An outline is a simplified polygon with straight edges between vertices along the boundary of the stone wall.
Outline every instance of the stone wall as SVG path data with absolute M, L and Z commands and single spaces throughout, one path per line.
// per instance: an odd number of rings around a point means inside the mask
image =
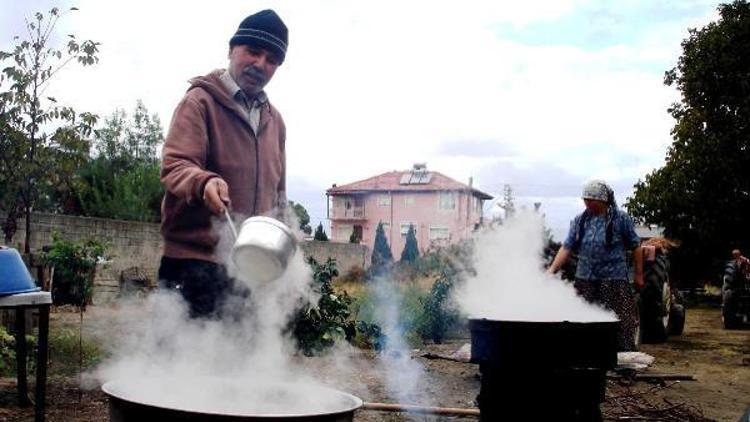
M 162 247 L 159 224 L 43 213 L 33 213 L 32 220 L 31 250 L 36 251 L 52 243 L 52 234 L 57 231 L 64 239 L 78 240 L 92 237 L 107 243 L 110 260 L 104 265 L 100 265 L 97 269 L 94 294 L 94 304 L 103 304 L 114 299 L 120 292 L 120 274 L 126 269 L 137 267 L 139 273 L 145 275 L 155 284 Z M 355 265 L 365 268 L 369 254 L 366 246 L 357 244 L 311 241 L 305 241 L 301 246 L 306 256 L 311 256 L 322 263 L 329 257 L 335 258 L 342 274 Z M 25 235 L 25 219 L 18 220 L 18 231 L 8 246 L 16 248 L 22 252 Z
M 311 240 L 303 243 L 302 248 L 306 256 L 311 256 L 319 262 L 324 262 L 330 257 L 336 260 L 340 274 L 343 274 L 353 267 L 356 266 L 363 268 L 367 268 L 367 261 L 366 259 L 369 255 L 367 246 L 359 244 L 341 243 L 326 241 L 317 241 Z
M 43 213 L 32 213 L 32 230 L 30 246 L 32 251 L 39 251 L 43 247 L 52 243 L 52 234 L 57 231 L 64 239 L 75 240 L 94 238 L 107 243 L 108 262 L 98 266 L 96 274 L 94 304 L 100 304 L 109 301 L 119 293 L 119 280 L 121 271 L 133 267 L 138 267 L 150 280 L 155 281 L 161 253 L 161 238 L 159 230 L 159 224 Z M 18 230 L 9 245 L 22 251 L 25 237 L 25 218 L 18 220 Z

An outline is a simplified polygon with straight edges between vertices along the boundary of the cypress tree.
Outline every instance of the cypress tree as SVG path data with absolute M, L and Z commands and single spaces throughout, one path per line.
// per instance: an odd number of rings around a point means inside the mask
M 329 241 L 329 239 L 323 227 L 321 221 L 317 227 L 314 233 L 314 240 L 319 241 Z
M 413 225 L 410 223 L 409 229 L 407 233 L 406 242 L 403 250 L 401 256 L 401 262 L 414 263 L 419 257 L 419 252 L 418 245 L 416 237 L 416 231 Z
M 388 265 L 392 263 L 393 257 L 383 227 L 383 223 L 379 222 L 376 231 L 376 233 L 371 261 L 371 266 L 376 273 L 383 269 L 387 268 Z

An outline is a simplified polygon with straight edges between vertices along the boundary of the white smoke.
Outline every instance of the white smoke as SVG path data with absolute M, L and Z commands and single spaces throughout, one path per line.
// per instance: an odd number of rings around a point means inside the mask
M 456 290 L 456 299 L 465 313 L 472 318 L 483 318 L 499 320 L 553 322 L 558 321 L 585 322 L 617 320 L 613 313 L 598 306 L 589 303 L 577 295 L 571 284 L 544 273 L 541 255 L 544 240 L 542 218 L 537 212 L 523 211 L 505 221 L 503 225 L 492 227 L 479 232 L 475 238 L 474 253 L 476 276 L 469 276 L 465 284 Z
M 384 348 L 378 356 L 378 363 L 381 373 L 385 375 L 385 383 L 388 394 L 402 403 L 424 403 L 425 398 L 419 394 L 425 390 L 423 383 L 425 379 L 424 367 L 411 357 L 411 351 L 404 337 L 404 329 L 400 312 L 402 308 L 402 296 L 393 281 L 384 278 L 380 278 L 371 283 L 370 290 L 374 304 L 374 320 L 380 327 L 386 339 Z

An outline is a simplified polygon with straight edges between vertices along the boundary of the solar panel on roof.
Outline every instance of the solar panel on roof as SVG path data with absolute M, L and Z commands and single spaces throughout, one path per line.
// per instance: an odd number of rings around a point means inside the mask
M 402 175 L 400 180 L 400 184 L 404 185 L 427 184 L 430 182 L 432 174 L 428 172 L 422 171 L 416 171 L 406 174 Z

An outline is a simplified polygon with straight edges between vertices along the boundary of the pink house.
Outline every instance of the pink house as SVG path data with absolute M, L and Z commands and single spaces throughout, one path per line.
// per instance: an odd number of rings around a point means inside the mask
M 412 170 L 387 172 L 370 178 L 340 186 L 335 185 L 326 191 L 328 198 L 328 217 L 331 221 L 331 240 L 337 242 L 349 242 L 353 234 L 372 251 L 378 222 L 382 222 L 394 259 L 398 260 L 404 247 L 409 225 L 414 225 L 419 247 L 421 252 L 434 247 L 449 245 L 467 237 L 482 221 L 483 201 L 493 199 L 490 195 L 472 187 L 470 179 L 468 186 L 435 171 L 428 171 L 425 164 L 415 164 Z

